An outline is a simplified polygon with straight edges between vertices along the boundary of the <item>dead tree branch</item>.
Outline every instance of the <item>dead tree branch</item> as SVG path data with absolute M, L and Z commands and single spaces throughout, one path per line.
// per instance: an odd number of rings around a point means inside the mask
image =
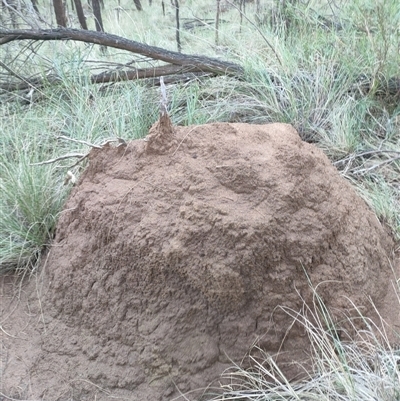
M 202 56 L 189 55 L 167 50 L 162 48 L 147 45 L 115 35 L 102 32 L 89 31 L 72 29 L 27 30 L 18 30 L 0 29 L 0 45 L 9 42 L 19 40 L 39 40 L 43 41 L 52 40 L 71 40 L 91 43 L 128 51 L 172 64 L 191 68 L 195 67 L 197 71 L 208 72 L 219 75 L 233 75 L 235 76 L 243 74 L 243 68 L 237 64 L 208 57 Z
M 188 76 L 194 77 L 195 74 L 204 72 L 195 66 L 186 66 L 170 65 L 171 64 L 157 67 L 142 69 L 118 70 L 109 72 L 105 72 L 91 76 L 91 83 L 104 83 L 151 78 L 157 78 L 163 76 L 168 76 L 177 75 L 181 76 L 183 80 Z

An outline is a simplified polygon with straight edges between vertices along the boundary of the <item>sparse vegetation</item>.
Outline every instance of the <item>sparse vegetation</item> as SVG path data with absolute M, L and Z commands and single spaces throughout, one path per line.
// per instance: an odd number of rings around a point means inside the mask
M 248 401 L 253 400 L 278 400 L 293 401 L 297 400 L 340 401 L 392 401 L 400 399 L 399 378 L 400 351 L 392 347 L 384 325 L 378 326 L 362 316 L 361 312 L 356 310 L 359 316 L 355 318 L 344 317 L 350 331 L 355 331 L 357 335 L 342 332 L 340 341 L 335 332 L 326 328 L 334 326 L 331 317 L 324 307 L 316 293 L 316 297 L 312 308 L 305 306 L 301 313 L 290 310 L 286 311 L 295 321 L 303 326 L 310 340 L 313 365 L 311 371 L 304 371 L 307 378 L 292 383 L 283 373 L 273 356 L 263 354 L 262 350 L 256 349 L 263 357 L 256 358 L 249 356 L 251 368 L 247 369 L 237 365 L 225 372 L 225 378 L 229 384 L 224 385 L 224 395 L 213 398 L 213 401 L 232 400 Z M 358 326 L 361 321 L 365 328 L 361 331 Z
M 399 180 L 400 176 L 400 75 L 399 71 L 400 13 L 397 0 L 309 1 L 263 1 L 246 4 L 245 12 L 227 1 L 227 8 L 221 9 L 217 36 L 214 24 L 216 1 L 187 1 L 180 4 L 181 29 L 180 44 L 184 53 L 205 55 L 234 62 L 245 67 L 243 76 L 205 77 L 168 85 L 169 113 L 174 123 L 184 125 L 223 121 L 253 123 L 283 122 L 292 124 L 304 139 L 323 149 L 344 177 L 351 181 L 382 222 L 389 225 L 396 239 L 400 238 Z M 91 84 L 89 75 L 113 68 L 148 66 L 148 60 L 128 53 L 74 42 L 24 42 L 0 44 L 0 272 L 35 270 L 45 247 L 50 243 L 57 220 L 70 187 L 62 185 L 68 168 L 78 176 L 85 164 L 71 167 L 76 160 L 68 159 L 47 165 L 32 164 L 74 152 L 85 153 L 90 149 L 85 145 L 59 139 L 61 135 L 98 144 L 108 138 L 134 139 L 143 137 L 159 114 L 159 91 L 146 80 L 104 84 Z M 227 387 L 222 400 L 400 400 L 399 352 L 391 348 L 385 334 L 366 321 L 368 329 L 357 339 L 339 343 L 323 328 L 327 326 L 312 310 L 292 317 L 304 325 L 314 345 L 315 365 L 311 380 L 290 384 L 271 359 L 266 357 L 265 364 L 254 361 L 254 370 L 248 371 L 237 367 L 227 374 L 236 381 Z M 121 1 L 121 7 L 108 0 L 103 15 L 104 31 L 175 51 L 175 10 L 167 1 L 165 17 L 160 5 L 142 2 L 143 11 L 135 11 L 131 2 Z M 43 87 L 18 91 L 7 89 L 6 82 L 10 79 L 22 82 L 28 78 L 49 79 Z M 25 29 L 28 22 L 17 13 L 7 18 L 5 13 L 0 19 L 0 29 L 17 24 Z M 41 17 L 34 22 L 47 27 L 42 21 L 53 21 L 47 3 L 37 1 Z M 71 12 L 69 25 L 78 28 L 80 24 Z M 93 19 L 88 19 L 89 29 L 94 29 Z

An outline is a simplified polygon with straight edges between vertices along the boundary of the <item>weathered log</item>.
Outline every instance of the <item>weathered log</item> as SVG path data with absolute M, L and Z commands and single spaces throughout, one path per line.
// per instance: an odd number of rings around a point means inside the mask
M 153 67 L 145 69 L 116 70 L 112 71 L 107 71 L 90 76 L 91 83 L 96 84 L 119 82 L 126 81 L 144 79 L 149 86 L 158 86 L 159 82 L 159 77 L 163 76 L 166 83 L 186 82 L 203 77 L 212 76 L 216 74 L 204 72 L 194 67 L 185 67 L 174 65 L 164 65 L 166 66 Z M 50 75 L 43 78 L 40 77 L 28 78 L 19 77 L 19 81 L 16 80 L 8 82 L 0 83 L 0 89 L 8 92 L 29 90 L 32 88 L 39 89 L 49 85 L 57 84 L 62 82 L 61 78 L 55 75 Z
M 195 77 L 194 73 L 204 73 L 195 67 L 185 67 L 174 65 L 166 65 L 152 68 L 140 69 L 123 70 L 104 72 L 96 75 L 92 75 L 90 79 L 92 83 L 104 83 L 124 81 L 141 79 L 171 76 L 180 76 L 184 79 L 190 77 Z

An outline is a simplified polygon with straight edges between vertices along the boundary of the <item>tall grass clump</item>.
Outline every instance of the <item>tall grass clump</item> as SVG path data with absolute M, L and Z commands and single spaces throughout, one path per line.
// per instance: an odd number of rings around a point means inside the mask
M 344 316 L 341 322 L 340 339 L 335 328 L 334 320 L 316 293 L 313 306 L 304 305 L 303 311 L 285 310 L 293 319 L 295 323 L 302 326 L 307 334 L 310 342 L 310 360 L 304 367 L 298 366 L 303 372 L 301 380 L 289 380 L 276 361 L 276 356 L 268 355 L 255 345 L 246 361 L 247 369 L 237 364 L 223 373 L 221 380 L 222 382 L 221 395 L 213 397 L 213 401 L 232 400 L 249 401 L 253 400 L 262 401 L 278 400 L 283 401 L 391 401 L 400 400 L 400 350 L 392 346 L 383 320 L 377 323 L 364 317 L 355 306 L 351 305 L 355 312 L 354 317 Z
M 357 183 L 356 185 L 360 194 L 375 212 L 378 218 L 392 228 L 393 233 L 396 239 L 400 239 L 400 217 L 399 210 L 400 208 L 399 189 L 383 178 L 378 176 L 369 178 Z
M 50 243 L 57 219 L 66 195 L 66 190 L 62 186 L 62 179 L 54 166 L 37 166 L 31 165 L 49 156 L 52 152 L 45 140 L 41 141 L 40 134 L 41 128 L 36 116 L 26 116 L 18 122 L 14 121 L 13 130 L 10 125 L 0 127 L 0 191 L 2 195 L 0 199 L 0 273 L 15 269 L 20 271 L 35 269 L 45 246 Z

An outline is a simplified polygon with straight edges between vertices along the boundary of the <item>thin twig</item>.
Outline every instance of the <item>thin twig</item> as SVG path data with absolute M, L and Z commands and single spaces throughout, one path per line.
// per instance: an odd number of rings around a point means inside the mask
M 83 155 L 79 160 L 72 165 L 68 167 L 69 170 L 76 166 L 80 163 L 86 158 L 90 155 L 89 154 L 88 152 L 87 154 Z
M 34 401 L 32 400 L 23 400 L 10 397 L 1 392 L 0 393 L 0 397 L 4 397 L 2 398 L 12 401 Z M 41 399 L 40 401 L 42 401 Z
M 110 391 L 103 388 L 89 380 L 85 379 L 81 379 L 79 378 L 77 379 L 72 380 L 68 383 L 80 382 L 84 382 L 89 384 L 95 387 L 108 396 L 112 398 L 122 398 L 120 397 L 111 396 L 111 392 Z
M 2 0 L 3 5 L 4 5 L 11 10 L 12 10 L 12 12 L 18 15 L 19 15 L 20 18 L 33 29 L 39 29 L 40 27 L 36 20 L 32 18 L 32 14 L 30 14 L 30 18 L 29 19 L 27 18 L 12 5 L 8 4 L 6 0 Z M 32 24 L 32 22 L 35 22 L 35 24 Z
M 400 156 L 398 156 L 376 164 L 367 168 L 359 169 L 354 169 L 354 170 L 350 172 L 355 175 L 362 174 L 364 174 L 373 170 L 381 167 L 387 164 L 389 164 L 397 160 L 400 160 Z
M 100 148 L 102 148 L 110 143 L 116 142 L 120 143 L 116 146 L 127 145 L 127 143 L 123 138 L 119 137 L 114 137 L 116 138 L 110 138 L 105 140 L 100 144 Z
M 28 82 L 27 80 L 18 74 L 9 67 L 4 63 L 0 60 L 0 66 L 10 73 L 10 75 L 14 76 L 15 77 L 24 82 Z
M 370 150 L 372 151 L 361 152 L 363 153 L 354 154 L 354 153 L 344 158 L 333 163 L 334 165 L 341 164 L 348 161 L 349 160 L 353 160 L 356 158 L 357 158 L 374 154 L 387 153 L 395 154 L 400 155 L 400 151 L 388 150 Z
M 32 166 L 36 166 L 48 164 L 51 164 L 58 161 L 67 159 L 72 158 L 81 158 L 82 160 L 87 157 L 89 153 L 85 154 L 77 153 L 70 153 L 72 154 L 67 154 L 62 156 L 42 162 L 37 163 L 33 163 L 29 164 Z
M 84 154 L 80 153 L 71 153 L 59 157 L 42 162 L 36 163 L 31 163 L 32 166 L 36 166 L 55 163 L 55 162 L 71 158 L 80 158 L 77 162 L 70 166 L 69 169 L 73 168 L 90 155 L 88 153 Z M 106 145 L 113 142 L 118 141 L 119 145 L 118 146 L 122 145 L 126 145 L 126 141 L 120 137 L 105 140 L 104 142 L 99 145 L 95 145 L 90 143 L 86 141 L 73 139 L 65 136 L 59 136 L 56 138 L 68 140 L 74 142 L 87 145 L 97 149 L 102 149 Z
M 195 127 L 190 130 L 189 131 L 180 142 L 172 155 L 172 157 L 174 156 L 179 149 L 182 144 L 184 141 L 189 135 L 196 127 Z
M 263 33 L 255 23 L 251 20 L 240 10 L 238 6 L 232 2 L 228 0 L 227 1 L 227 3 L 231 5 L 238 10 L 241 15 L 255 28 L 267 44 L 273 52 L 278 61 L 281 66 L 283 66 L 283 65 L 282 61 L 274 47 L 272 45 Z
M 83 144 L 94 148 L 101 149 L 102 147 L 98 145 L 93 144 L 83 140 L 74 139 L 63 135 L 59 135 L 61 136 L 57 136 L 57 139 L 62 139 L 77 143 Z
M 1 324 L 0 326 L 0 330 L 5 334 L 10 337 L 15 339 L 19 339 L 19 337 L 14 336 L 10 334 L 6 331 L 5 330 L 2 326 Z

